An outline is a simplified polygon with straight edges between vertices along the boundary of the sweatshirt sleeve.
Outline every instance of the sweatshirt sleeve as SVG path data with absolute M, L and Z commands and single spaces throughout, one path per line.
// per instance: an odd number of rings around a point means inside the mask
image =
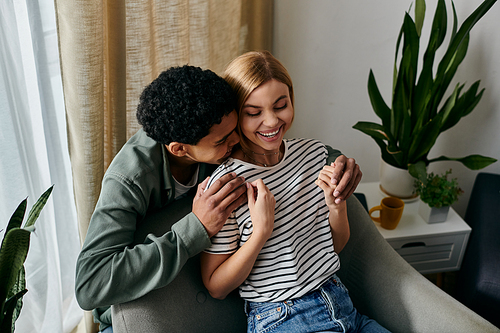
M 328 153 L 327 165 L 329 165 L 333 162 L 335 162 L 336 158 L 340 156 L 341 155 L 343 155 L 340 150 L 334 149 L 331 147 L 327 145 L 326 146 Z
M 140 243 L 135 240 L 137 223 L 146 213 L 150 204 L 150 200 L 141 193 L 150 193 L 109 174 L 104 180 L 100 197 L 90 223 L 85 242 L 77 260 L 75 289 L 78 302 L 83 309 L 89 310 L 134 300 L 153 290 L 169 284 L 177 275 L 188 259 L 212 245 L 203 225 L 191 211 L 177 221 L 167 221 L 173 223 L 171 230 L 159 236 L 149 234 Z M 161 209 L 175 209 L 176 201 Z

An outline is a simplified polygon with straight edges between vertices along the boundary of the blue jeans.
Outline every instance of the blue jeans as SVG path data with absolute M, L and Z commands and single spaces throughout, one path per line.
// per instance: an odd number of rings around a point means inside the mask
M 338 277 L 334 275 L 317 290 L 311 292 L 297 299 L 293 299 L 282 302 L 266 302 L 262 303 L 246 301 L 245 309 L 248 317 L 247 333 L 276 332 L 299 333 L 310 332 L 375 332 L 385 333 L 389 332 L 375 321 L 357 312 L 353 305 L 347 290 Z
M 100 332 L 101 333 L 113 333 L 113 331 L 112 326 L 108 326 L 108 327 Z

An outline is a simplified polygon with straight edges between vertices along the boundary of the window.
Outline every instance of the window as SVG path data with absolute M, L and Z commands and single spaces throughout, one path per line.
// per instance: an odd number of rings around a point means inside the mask
M 54 190 L 36 225 L 36 230 L 31 237 L 30 248 L 25 266 L 28 293 L 23 298 L 24 305 L 16 325 L 16 332 L 70 332 L 83 317 L 74 297 L 74 279 L 76 258 L 80 249 L 67 144 L 61 77 L 59 62 L 54 5 L 53 0 L 29 0 L 17 1 L 7 0 L 0 3 L 0 124 L 0 230 L 4 230 L 10 217 L 20 202 L 28 196 L 28 211 L 43 192 L 54 183 Z M 5 234 L 1 231 L 0 238 Z

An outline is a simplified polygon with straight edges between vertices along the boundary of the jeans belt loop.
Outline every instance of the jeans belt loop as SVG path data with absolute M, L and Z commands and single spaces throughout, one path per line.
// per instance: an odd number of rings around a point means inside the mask
M 250 308 L 249 303 L 246 299 L 244 302 L 244 310 L 246 315 L 248 316 L 250 312 L 251 309 Z

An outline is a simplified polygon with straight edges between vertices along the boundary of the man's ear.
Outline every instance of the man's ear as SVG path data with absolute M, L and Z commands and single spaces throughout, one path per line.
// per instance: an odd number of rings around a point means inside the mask
M 187 148 L 185 144 L 176 142 L 171 142 L 170 144 L 166 145 L 165 145 L 168 151 L 175 156 L 180 157 L 182 157 L 186 155 L 188 151 L 187 152 Z

